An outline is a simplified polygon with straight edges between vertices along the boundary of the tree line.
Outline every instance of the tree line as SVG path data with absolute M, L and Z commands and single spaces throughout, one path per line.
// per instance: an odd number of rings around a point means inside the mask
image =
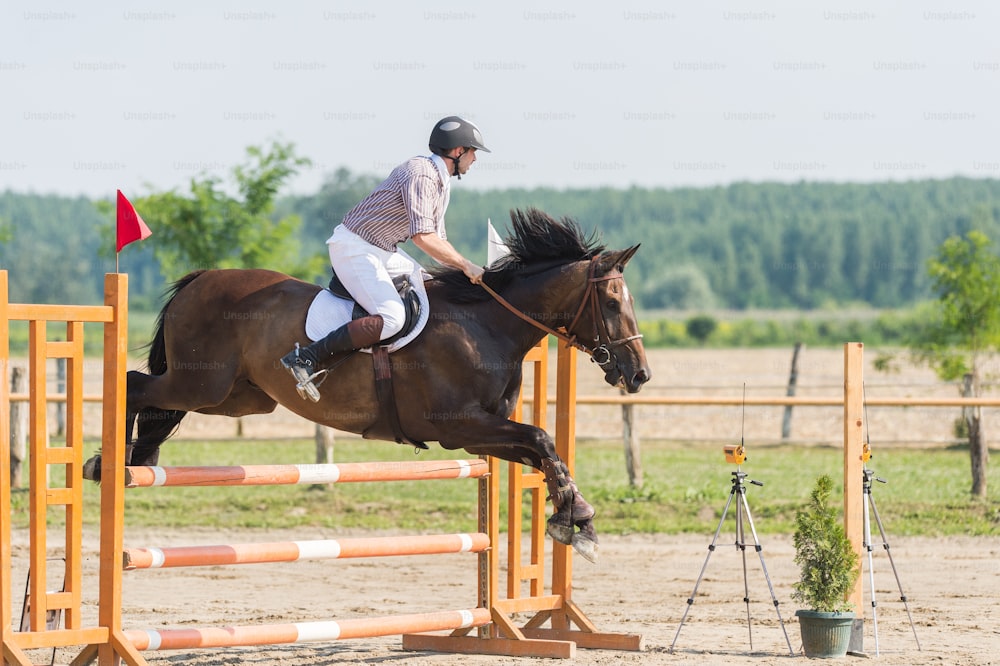
M 941 180 L 855 184 L 825 183 L 745 183 L 703 188 L 555 189 L 551 188 L 472 190 L 455 183 L 446 222 L 450 241 L 468 257 L 486 262 L 486 219 L 504 233 L 510 209 L 536 207 L 556 217 L 573 217 L 587 230 L 595 230 L 610 247 L 621 248 L 641 241 L 643 247 L 629 265 L 628 280 L 642 310 L 728 308 L 812 309 L 851 306 L 905 308 L 933 297 L 927 262 L 945 239 L 977 230 L 992 238 L 1000 238 L 1000 180 L 956 178 Z M 0 196 L 0 266 L 9 270 L 12 301 L 99 303 L 104 273 L 114 271 L 114 213 L 109 201 L 5 191 Z M 276 224 L 296 226 L 284 251 L 296 256 L 299 276 L 325 283 L 325 240 L 344 214 L 381 180 L 382 175 L 354 173 L 342 168 L 331 174 L 315 194 L 280 197 L 270 214 Z M 154 236 L 124 249 L 120 269 L 129 273 L 132 308 L 156 310 L 165 284 L 200 266 L 170 265 L 166 271 L 154 255 L 158 229 L 148 218 Z

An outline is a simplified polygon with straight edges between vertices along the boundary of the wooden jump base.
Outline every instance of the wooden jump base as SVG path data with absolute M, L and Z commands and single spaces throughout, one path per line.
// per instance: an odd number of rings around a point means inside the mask
M 295 555 L 288 543 L 211 547 L 193 553 L 189 549 L 129 550 L 129 558 L 180 562 L 185 556 L 203 564 L 218 560 L 277 561 L 268 558 L 302 559 L 304 551 L 325 556 L 353 557 L 431 552 L 475 552 L 478 558 L 477 604 L 474 610 L 258 627 L 127 631 L 121 627 L 125 480 L 124 438 L 127 307 L 127 275 L 109 273 L 106 277 L 104 306 L 21 305 L 8 303 L 7 271 L 0 271 L 0 368 L 9 367 L 9 321 L 29 321 L 30 556 L 29 631 L 13 631 L 10 525 L 0 537 L 0 620 L 4 661 L 19 666 L 31 665 L 25 650 L 85 645 L 71 666 L 97 661 L 103 666 L 123 662 L 135 666 L 147 664 L 139 649 L 196 647 L 338 639 L 403 634 L 403 649 L 570 658 L 577 646 L 623 650 L 641 650 L 641 635 L 600 633 L 572 601 L 572 549 L 554 542 L 551 553 L 551 581 L 545 586 L 545 487 L 541 472 L 494 460 L 405 462 L 406 472 L 391 463 L 228 467 L 214 470 L 160 467 L 128 469 L 130 485 L 247 485 L 445 478 L 476 478 L 479 486 L 479 531 L 474 534 L 396 538 L 393 546 L 374 539 L 331 542 L 297 542 Z M 98 625 L 83 626 L 81 607 L 83 448 L 83 322 L 101 323 L 104 327 L 101 517 Z M 555 439 L 558 453 L 573 472 L 575 447 L 576 349 L 559 348 Z M 67 358 L 66 446 L 47 446 L 45 362 L 51 358 Z M 46 591 L 46 536 L 48 506 L 65 507 L 65 588 L 57 593 Z M 545 340 L 524 359 L 534 367 L 533 423 L 544 428 L 548 358 Z M 500 501 L 508 502 L 506 586 L 501 585 Z M 9 419 L 0 419 L 0 473 L 10 474 Z M 47 480 L 48 465 L 65 465 L 65 488 L 49 488 Z M 47 323 L 66 322 L 66 342 L 47 341 Z M 0 515 L 11 514 L 10 484 L 0 482 Z M 522 519 L 531 525 L 528 562 L 522 562 Z M 65 629 L 48 629 L 45 618 L 50 611 L 63 612 Z M 0 409 L 9 403 L 9 385 L 0 381 Z M 508 485 L 502 499 L 501 464 L 508 464 Z M 518 626 L 511 617 L 517 613 L 533 614 L 526 624 Z M 527 492 L 531 515 L 522 516 L 522 499 Z
M 464 478 L 480 478 L 488 473 L 488 464 L 483 460 L 471 459 L 446 461 L 375 462 L 363 463 L 279 465 L 194 467 L 130 466 L 126 468 L 126 487 L 179 486 L 237 486 L 260 485 L 315 484 L 384 481 L 407 481 Z

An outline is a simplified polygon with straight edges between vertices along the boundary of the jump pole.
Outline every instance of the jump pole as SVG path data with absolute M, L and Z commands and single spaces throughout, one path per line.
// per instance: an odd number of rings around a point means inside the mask
M 123 556 L 124 570 L 160 568 L 289 562 L 311 559 L 341 559 L 417 555 L 485 552 L 490 546 L 489 536 L 482 533 L 466 533 L 462 534 L 379 537 L 317 540 L 247 544 L 203 546 L 125 549 Z
M 375 618 L 364 618 L 336 621 L 319 621 L 282 624 L 189 629 L 151 630 L 129 630 L 125 636 L 140 650 L 191 649 L 281 644 L 317 641 L 329 641 L 397 635 L 409 632 L 423 632 L 483 626 L 491 622 L 490 612 L 482 607 L 467 610 L 436 612 Z
M 125 487 L 178 486 L 228 486 L 325 484 L 382 481 L 411 481 L 460 478 L 480 478 L 489 473 L 487 461 L 474 459 L 460 460 L 447 461 L 374 462 L 327 464 L 174 467 L 144 466 L 130 466 L 125 469 Z

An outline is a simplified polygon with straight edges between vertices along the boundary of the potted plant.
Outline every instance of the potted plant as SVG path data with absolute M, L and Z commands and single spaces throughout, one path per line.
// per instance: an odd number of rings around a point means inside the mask
M 817 479 L 809 504 L 796 512 L 796 528 L 794 536 L 795 562 L 800 568 L 800 579 L 794 586 L 793 598 L 805 604 L 807 608 L 796 612 L 800 627 L 804 653 L 809 657 L 830 658 L 844 656 L 847 651 L 855 614 L 851 605 L 846 600 L 860 573 L 858 556 L 846 534 L 836 509 L 829 504 L 833 483 L 827 474 Z

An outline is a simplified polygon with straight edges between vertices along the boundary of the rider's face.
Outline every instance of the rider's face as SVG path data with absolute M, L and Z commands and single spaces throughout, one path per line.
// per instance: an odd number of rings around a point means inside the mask
M 476 161 L 476 148 L 468 148 L 461 156 L 458 161 L 458 171 L 461 175 L 467 173 L 472 164 Z

